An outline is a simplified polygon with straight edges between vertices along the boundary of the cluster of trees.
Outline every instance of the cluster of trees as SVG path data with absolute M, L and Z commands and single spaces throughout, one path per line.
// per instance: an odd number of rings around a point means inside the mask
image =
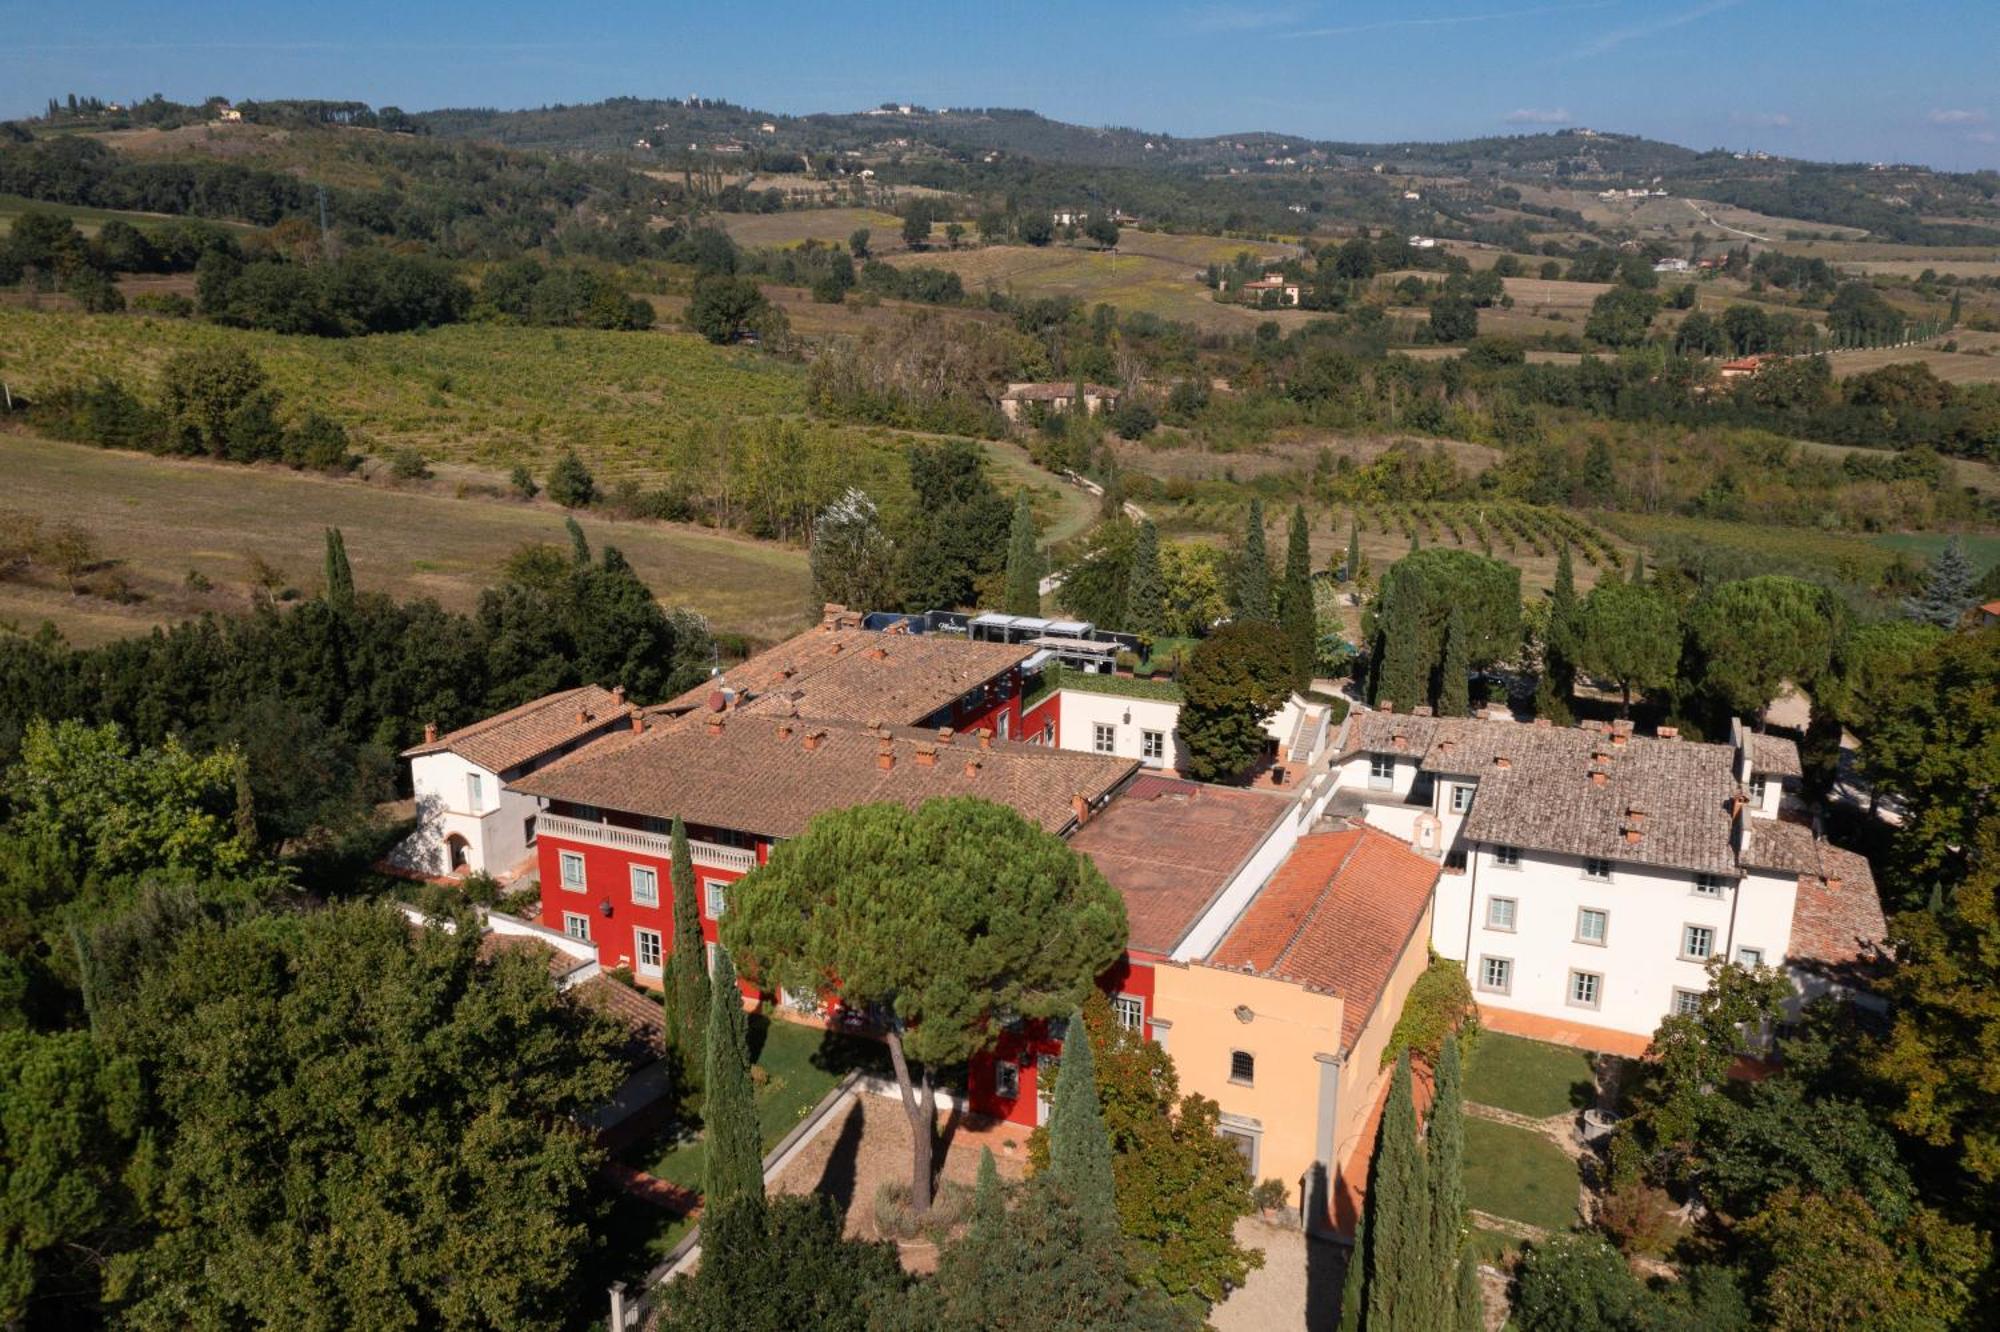
M 628 294 L 616 280 L 577 264 L 545 264 L 523 257 L 495 267 L 481 279 L 476 302 L 471 307 L 472 316 L 535 326 L 638 330 L 652 327 L 656 316 L 650 301 Z
M 287 425 L 282 418 L 283 399 L 258 362 L 241 348 L 209 347 L 177 354 L 163 367 L 157 395 L 145 400 L 114 378 L 61 388 L 31 407 L 31 420 L 52 436 L 105 446 L 241 462 L 280 461 L 294 467 L 346 472 L 358 463 L 343 426 L 315 411 L 306 411 Z
M 234 254 L 238 246 L 232 232 L 214 224 L 188 220 L 171 221 L 144 231 L 121 219 L 109 219 L 87 240 L 69 217 L 48 210 L 24 209 L 0 244 L 0 285 L 23 283 L 35 288 L 65 290 L 92 313 L 122 309 L 125 302 L 112 281 L 116 273 L 166 273 L 192 270 L 210 250 Z
M 858 608 L 928 610 L 1003 603 L 1013 596 L 1031 568 L 1040 568 L 1031 513 L 1001 497 L 986 474 L 984 453 L 970 441 L 948 440 L 936 445 L 911 444 L 904 454 L 914 500 L 903 523 L 887 524 L 869 493 L 850 487 L 820 511 L 812 523 L 810 556 L 815 604 L 834 602 Z
M 371 248 L 307 264 L 269 254 L 247 261 L 223 249 L 206 252 L 196 267 L 199 312 L 218 323 L 282 333 L 336 337 L 400 331 L 451 324 L 463 319 L 472 305 L 472 291 L 443 261 Z

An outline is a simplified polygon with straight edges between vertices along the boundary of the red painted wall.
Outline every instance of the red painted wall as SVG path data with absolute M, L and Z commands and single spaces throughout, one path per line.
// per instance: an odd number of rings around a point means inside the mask
M 538 839 L 537 855 L 542 887 L 543 925 L 563 933 L 565 912 L 586 915 L 601 964 L 607 968 L 630 967 L 641 984 L 659 985 L 659 978 L 638 975 L 634 929 L 645 928 L 661 932 L 663 959 L 673 948 L 673 889 L 669 860 L 620 849 L 568 841 L 545 834 Z M 696 897 L 705 942 L 718 939 L 716 921 L 709 915 L 703 883 L 706 878 L 731 883 L 743 876 L 737 871 L 694 866 Z M 651 907 L 633 902 L 630 869 L 635 865 L 652 868 L 657 875 L 659 904 Z M 586 890 L 578 892 L 562 888 L 560 852 L 581 852 L 585 862 Z M 768 844 L 758 844 L 758 863 L 767 858 Z M 609 899 L 612 914 L 605 916 L 601 905 Z
M 1060 707 L 1061 691 L 1057 690 L 1020 713 L 1019 737 L 1026 740 L 1039 740 L 1046 726 L 1051 727 L 1048 744 L 1060 748 L 1061 740 Z
M 973 1113 L 1031 1128 L 1038 1124 L 1038 1061 L 1041 1056 L 1059 1057 L 1062 1043 L 1049 1035 L 1044 1022 L 1024 1022 L 1019 1032 L 1004 1032 L 992 1052 L 976 1057 L 968 1067 L 968 1099 Z M 1108 995 L 1125 994 L 1142 999 L 1147 1020 L 1142 1029 L 1147 1038 L 1152 1038 L 1151 1019 L 1155 987 L 1152 955 L 1128 953 L 1098 978 L 1098 987 Z M 994 1065 L 1003 1061 L 1012 1063 L 1018 1068 L 1019 1094 L 1010 1100 L 997 1093 Z
M 934 722 L 952 726 L 956 731 L 969 734 L 983 728 L 992 728 L 997 736 L 1001 734 L 1001 717 L 1007 718 L 1006 735 L 1010 738 L 1019 738 L 1022 733 L 1019 703 L 1023 681 L 1017 671 L 1010 672 L 990 683 L 978 698 L 970 702 L 961 699 L 949 708 L 950 722 Z

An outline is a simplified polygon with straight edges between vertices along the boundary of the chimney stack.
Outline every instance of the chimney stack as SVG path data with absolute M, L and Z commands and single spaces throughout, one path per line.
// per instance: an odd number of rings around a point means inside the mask
M 579 725 L 587 723 L 591 720 L 591 714 L 586 708 L 578 708 L 576 714 L 576 719 Z
M 777 737 L 781 740 L 789 740 L 793 733 L 794 728 L 790 719 L 780 720 L 776 727 Z
M 1387 699 L 1383 699 L 1378 701 L 1377 705 L 1379 710 L 1386 714 L 1393 714 L 1395 710 L 1395 706 L 1393 700 Z
M 980 750 L 990 750 L 994 733 L 992 727 L 978 729 L 979 744 Z
M 1501 769 L 1507 769 L 1511 768 L 1511 760 L 1508 756 L 1502 755 L 1496 755 L 1493 760 L 1494 767 Z
M 1412 708 L 1412 715 L 1420 717 L 1429 717 L 1433 715 L 1433 709 L 1428 705 L 1420 705 Z
M 916 747 L 915 752 L 915 760 L 918 766 L 929 768 L 935 765 L 937 753 L 936 746 L 931 744 L 924 744 Z
M 1624 831 L 1625 839 L 1628 844 L 1636 844 L 1642 839 L 1643 833 L 1639 827 L 1627 825 Z
M 646 720 L 642 711 L 634 709 L 630 715 L 630 723 L 632 731 L 636 733 L 643 733 L 646 729 Z
M 893 755 L 886 746 L 878 753 L 876 761 L 878 769 L 888 771 L 894 767 L 895 759 Z
M 724 719 L 718 715 L 712 715 L 708 720 L 706 729 L 709 736 L 721 736 L 724 731 Z
M 437 742 L 439 734 L 438 724 L 434 721 L 425 723 L 424 730 L 424 743 L 433 744 Z
M 827 733 L 824 729 L 808 732 L 803 739 L 803 748 L 807 751 L 816 750 L 825 739 Z
M 981 761 L 975 758 L 968 757 L 964 764 L 964 776 L 969 779 L 976 778 L 982 767 Z
M 937 741 L 939 745 L 951 745 L 955 733 L 952 727 L 946 726 L 939 728 L 937 735 Z
M 1679 738 L 1678 727 L 1663 725 L 1656 728 L 1656 737 L 1663 740 L 1675 740 Z
M 1589 779 L 1594 786 L 1602 787 L 1608 784 L 1608 772 L 1600 766 L 1593 766 L 1589 771 Z
M 1072 812 L 1079 827 L 1083 826 L 1088 821 L 1090 814 L 1089 802 L 1081 793 L 1072 795 L 1071 802 Z
M 880 646 L 875 646 L 868 649 L 866 654 L 870 659 L 877 660 L 885 660 L 888 654 L 886 649 Z
M 622 706 L 625 701 L 625 687 L 621 684 L 612 687 L 611 693 L 614 703 Z

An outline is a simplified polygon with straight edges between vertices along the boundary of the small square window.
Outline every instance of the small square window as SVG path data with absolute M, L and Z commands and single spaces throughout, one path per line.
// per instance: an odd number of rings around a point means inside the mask
M 590 941 L 590 920 L 587 914 L 565 912 L 563 918 L 565 935 L 573 939 L 584 941 Z
M 1395 764 L 1393 758 L 1386 755 L 1370 755 L 1369 782 L 1371 789 L 1389 789 L 1393 784 Z
M 1133 1031 L 1142 1031 L 1144 1022 L 1144 1007 L 1142 998 L 1133 996 L 1119 995 L 1112 1000 L 1112 1007 L 1115 1019 L 1120 1027 Z
M 994 1074 L 995 1094 L 1000 1099 L 1012 1101 L 1019 1097 L 1019 1067 L 1010 1059 L 996 1059 L 993 1066 Z
M 1142 757 L 1146 760 L 1154 762 L 1163 761 L 1165 756 L 1165 733 L 1157 730 L 1142 730 Z
M 1601 946 L 1606 943 L 1608 928 L 1608 911 L 1586 907 L 1579 909 L 1576 930 L 1576 941 Z
M 1517 899 L 1505 897 L 1490 897 L 1488 901 L 1487 928 L 1500 931 L 1512 932 L 1516 929 L 1517 911 Z
M 1697 874 L 1694 879 L 1694 895 L 1710 898 L 1722 898 L 1725 894 L 1725 882 L 1721 876 L 1712 874 Z
M 1677 988 L 1673 991 L 1672 1011 L 1675 1016 L 1692 1016 L 1700 1011 L 1702 996 L 1700 992 Z
M 1569 983 L 1569 1002 L 1571 1006 L 1596 1009 L 1600 1004 L 1602 978 L 1600 974 L 1581 971 L 1571 971 Z
M 1687 960 L 1705 961 L 1713 954 L 1715 933 L 1712 927 L 1697 925 L 1684 926 L 1683 936 L 1682 955 Z
M 632 902 L 637 906 L 657 906 L 659 902 L 657 871 L 650 867 L 633 865 L 630 869 Z
M 708 913 L 711 919 L 721 920 L 727 905 L 727 885 L 726 881 L 711 878 L 704 881 L 705 896 Z
M 1468 785 L 1454 785 L 1450 787 L 1449 807 L 1450 811 L 1461 815 L 1470 809 L 1475 788 Z
M 1493 850 L 1493 861 L 1496 866 L 1503 868 L 1519 868 L 1521 861 L 1521 853 L 1517 847 L 1507 846 L 1496 846 Z
M 1583 874 L 1586 879 L 1599 882 L 1609 882 L 1612 875 L 1612 866 L 1610 860 L 1598 858 L 1586 858 L 1583 863 Z
M 1094 723 L 1093 728 L 1093 748 L 1096 753 L 1110 754 L 1115 752 L 1115 740 L 1116 730 L 1115 725 L 1106 723 Z
M 1482 957 L 1480 966 L 1479 989 L 1489 992 L 1507 994 L 1511 992 L 1512 963 L 1510 959 L 1495 957 Z
M 1764 949 L 1746 946 L 1737 948 L 1737 964 L 1746 968 L 1754 968 L 1761 967 L 1764 963 Z
M 586 885 L 584 855 L 576 852 L 560 852 L 559 857 L 561 885 L 567 891 L 585 891 Z
M 1242 1051 L 1232 1051 L 1230 1056 L 1229 1081 L 1241 1085 L 1254 1085 L 1255 1063 L 1254 1053 Z

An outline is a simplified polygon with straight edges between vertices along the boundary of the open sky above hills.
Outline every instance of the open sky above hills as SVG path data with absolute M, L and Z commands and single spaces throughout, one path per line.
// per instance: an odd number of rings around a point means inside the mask
M 885 0 L 857 7 L 788 0 L 749 5 L 609 2 L 575 9 L 515 0 L 412 4 L 361 0 L 330 8 L 224 0 L 170 11 L 132 0 L 53 8 L 0 0 L 10 39 L 0 47 L 0 116 L 35 114 L 50 95 L 346 98 L 416 110 L 455 105 L 522 107 L 626 94 L 719 97 L 773 112 L 851 111 L 891 98 L 937 106 L 1025 106 L 1063 120 L 1195 135 L 1259 130 L 1354 141 L 1447 139 L 1573 124 L 1636 133 L 1700 148 L 1728 146 L 1824 160 L 1902 160 L 1961 170 L 2000 167 L 2000 102 L 1990 71 L 2000 40 L 2000 5 L 1984 0 L 1421 0 L 1398 6 L 1276 0 L 1101 0 L 1088 8 L 1045 2 L 986 5 Z

